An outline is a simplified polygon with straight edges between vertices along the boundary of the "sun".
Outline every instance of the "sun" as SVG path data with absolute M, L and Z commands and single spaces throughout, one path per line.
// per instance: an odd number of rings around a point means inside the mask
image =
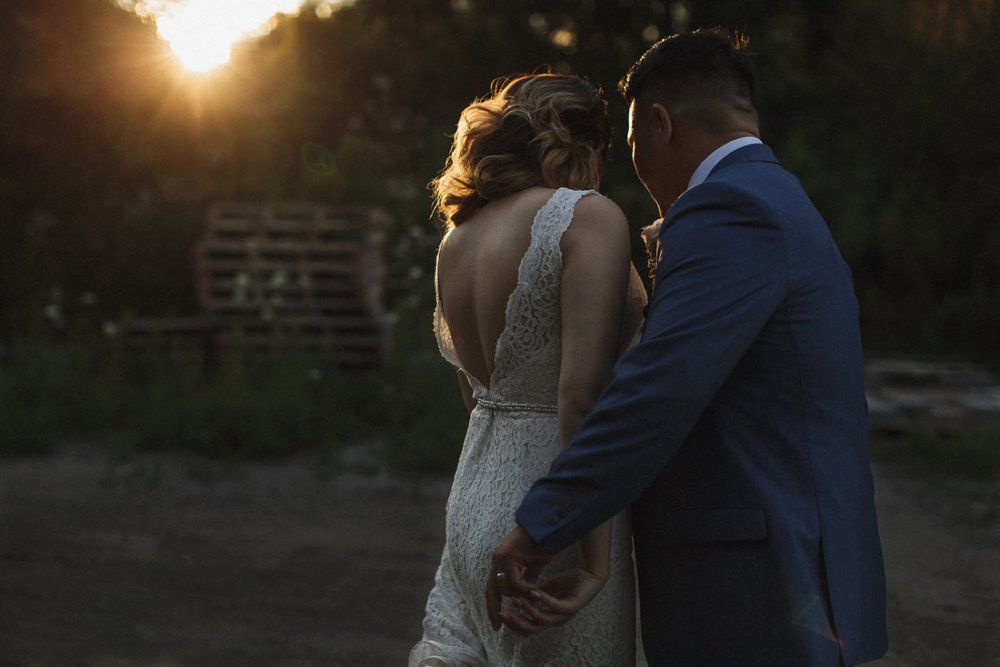
M 334 7 L 350 4 L 353 0 L 115 0 L 119 7 L 155 24 L 158 33 L 168 44 L 182 67 L 192 73 L 205 73 L 228 63 L 236 43 L 266 35 L 277 25 L 279 17 L 297 15 L 304 7 L 311 7 L 319 19 L 329 19 L 334 12 Z
M 140 2 L 119 0 L 119 4 L 132 10 L 137 14 L 154 20 L 159 35 L 169 44 L 176 58 L 187 71 L 206 73 L 229 62 L 235 43 L 266 35 L 274 28 L 279 17 L 298 14 L 308 0 L 147 0 Z
M 184 69 L 196 73 L 205 73 L 225 64 L 230 60 L 233 46 L 238 39 L 231 36 L 231 31 L 218 23 L 200 22 L 196 17 L 185 14 L 175 16 L 164 16 L 157 20 L 157 29 L 160 34 L 169 44 L 175 56 Z
M 293 15 L 298 13 L 302 4 L 301 0 L 189 0 L 166 6 L 166 11 L 156 19 L 158 33 L 169 43 L 177 58 L 186 69 L 196 72 L 207 72 L 229 62 L 233 47 L 238 42 L 265 34 L 273 29 L 278 15 Z

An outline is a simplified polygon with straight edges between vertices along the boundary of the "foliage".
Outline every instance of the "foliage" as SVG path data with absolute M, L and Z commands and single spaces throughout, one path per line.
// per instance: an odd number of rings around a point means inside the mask
M 198 348 L 140 352 L 122 350 L 109 341 L 20 340 L 0 351 L 0 456 L 41 455 L 62 442 L 83 440 L 102 443 L 123 454 L 162 449 L 184 450 L 215 458 L 275 458 L 307 450 L 332 455 L 343 445 L 380 440 L 386 443 L 387 463 L 396 470 L 414 473 L 447 473 L 454 470 L 468 418 L 451 368 L 438 354 L 433 340 L 429 299 L 415 296 L 400 306 L 390 358 L 384 368 L 368 371 L 342 371 L 331 361 L 287 353 L 268 356 L 225 355 L 219 368 L 206 368 L 202 353 Z
M 720 23 L 750 34 L 759 74 L 758 98 L 765 139 L 805 186 L 825 216 L 855 275 L 865 339 L 873 351 L 958 354 L 1000 369 L 1000 234 L 994 220 L 1000 205 L 1000 136 L 994 129 L 998 97 L 1000 7 L 980 0 L 895 0 L 666 2 L 658 0 L 513 0 L 501 4 L 475 0 L 355 0 L 323 20 L 310 13 L 282 20 L 268 37 L 241 45 L 228 68 L 204 77 L 185 76 L 176 69 L 152 28 L 105 0 L 6 0 L 0 4 L 0 277 L 0 339 L 11 350 L 1 372 L 6 434 L 21 452 L 118 424 L 134 427 L 141 442 L 259 453 L 342 437 L 336 419 L 319 408 L 367 396 L 354 429 L 378 428 L 381 418 L 394 433 L 391 455 L 398 466 L 452 466 L 463 420 L 450 369 L 439 360 L 427 325 L 432 301 L 427 290 L 435 231 L 425 186 L 442 165 L 459 110 L 502 75 L 544 69 L 585 74 L 608 92 L 614 129 L 613 160 L 606 170 L 603 190 L 623 207 L 636 229 L 656 214 L 632 172 L 624 142 L 626 109 L 614 91 L 617 80 L 649 43 L 675 29 Z M 399 318 L 393 358 L 384 376 L 364 380 L 355 394 L 339 379 L 304 385 L 301 364 L 250 368 L 236 363 L 207 378 L 196 365 L 112 364 L 102 356 L 101 329 L 126 316 L 186 315 L 196 312 L 191 252 L 207 207 L 220 200 L 379 203 L 393 214 L 389 301 Z M 386 411 L 374 418 L 364 406 Z
M 445 362 L 437 351 L 431 323 L 433 307 L 426 300 L 412 299 L 401 311 L 402 315 L 396 326 L 395 345 L 386 371 L 388 396 L 385 414 L 389 417 L 386 432 L 388 464 L 396 470 L 424 473 L 449 473 L 454 470 L 461 448 L 468 420 L 453 368 Z
M 930 477 L 961 477 L 1000 485 L 1000 423 L 974 424 L 955 432 L 940 433 L 927 430 L 896 436 L 881 435 L 872 439 L 871 446 L 873 458 L 901 466 L 910 473 Z
M 231 358 L 220 368 L 206 373 L 199 355 L 176 354 L 171 358 L 126 356 L 123 352 L 110 359 L 101 357 L 94 346 L 39 344 L 21 344 L 12 348 L 0 372 L 0 441 L 3 455 L 41 454 L 60 442 L 84 439 L 107 443 L 123 453 L 167 448 L 193 451 L 209 457 L 279 457 L 303 450 L 321 451 L 372 437 L 382 427 L 382 378 L 371 375 L 346 375 L 332 366 L 288 355 L 269 358 Z
M 115 424 L 120 417 L 117 407 L 122 395 L 120 388 L 113 382 L 94 386 L 88 378 L 101 364 L 92 351 L 81 347 L 46 348 L 42 353 L 42 345 L 32 345 L 30 350 L 6 351 L 0 376 L 0 438 L 4 454 L 19 455 L 43 453 L 50 450 L 62 436 L 86 437 L 108 424 Z
M 632 174 L 624 142 L 625 108 L 613 91 L 618 78 L 650 41 L 677 28 L 723 23 L 750 34 L 759 70 L 759 98 L 766 140 L 801 178 L 829 222 L 855 274 L 869 346 L 892 352 L 957 353 L 997 367 L 1000 311 L 990 306 L 1000 298 L 1000 238 L 993 220 L 1000 203 L 994 168 L 1000 157 L 1000 137 L 992 128 L 997 99 L 999 11 L 995 3 L 969 0 L 863 2 L 661 2 L 653 0 L 509 2 L 501 6 L 476 0 L 355 0 L 322 21 L 309 12 L 283 21 L 268 37 L 239 47 L 230 66 L 208 77 L 187 77 L 177 70 L 152 29 L 109 2 L 54 0 L 48 3 L 6 2 L 0 8 L 5 38 L 0 43 L 0 239 L 5 251 L 0 273 L 0 339 L 32 332 L 57 293 L 68 310 L 86 296 L 94 318 L 114 320 L 125 314 L 191 313 L 195 310 L 189 251 L 207 206 L 222 199 L 381 203 L 393 212 L 401 235 L 413 226 L 431 232 L 426 184 L 441 166 L 459 109 L 501 75 L 546 68 L 583 73 L 609 92 L 615 132 L 614 160 L 607 169 L 605 188 L 639 227 L 656 213 Z
M 829 106 L 820 158 L 811 169 L 804 158 L 803 171 L 808 182 L 818 182 L 817 195 L 853 269 L 861 299 L 863 323 L 869 347 L 898 352 L 949 353 L 977 359 L 994 367 L 1000 363 L 996 345 L 998 326 L 996 303 L 1000 294 L 1000 241 L 994 215 L 1000 208 L 1000 195 L 993 166 L 1000 158 L 1000 136 L 988 130 L 1000 99 L 1000 64 L 994 46 L 1000 35 L 1000 9 L 993 3 L 895 1 L 876 4 L 852 2 L 819 73 L 828 75 L 818 91 Z

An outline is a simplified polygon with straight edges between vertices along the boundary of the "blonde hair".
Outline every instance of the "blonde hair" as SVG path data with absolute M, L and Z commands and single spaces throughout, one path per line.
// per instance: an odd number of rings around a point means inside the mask
M 599 91 L 578 76 L 536 73 L 494 83 L 492 95 L 472 103 L 461 113 L 450 154 L 443 171 L 430 185 L 435 197 L 435 209 L 448 229 L 465 221 L 490 201 L 533 186 L 584 188 L 596 187 L 610 141 L 610 130 L 605 100 Z

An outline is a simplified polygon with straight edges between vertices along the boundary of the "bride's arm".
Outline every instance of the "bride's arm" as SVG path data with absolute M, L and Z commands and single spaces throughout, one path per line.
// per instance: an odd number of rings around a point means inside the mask
M 565 447 L 610 380 L 613 365 L 618 355 L 626 290 L 631 263 L 631 250 L 627 223 L 624 215 L 614 203 L 604 197 L 588 196 L 579 201 L 574 214 L 574 220 L 562 238 L 563 264 L 561 291 L 562 344 L 559 392 L 559 419 L 561 444 Z M 608 576 L 611 538 L 611 520 L 588 534 L 581 542 L 585 567 L 604 580 Z
M 618 352 L 628 279 L 631 268 L 631 250 L 627 223 L 623 213 L 614 203 L 602 197 L 587 196 L 576 205 L 573 221 L 562 238 L 563 267 L 560 292 L 562 332 L 558 409 L 561 445 L 565 446 L 588 414 L 609 381 Z M 499 616 L 510 629 L 526 635 L 566 622 L 600 592 L 610 573 L 612 524 L 610 520 L 586 535 L 579 544 L 582 558 L 580 567 L 556 574 L 512 601 L 521 613 L 500 612 Z
M 562 238 L 563 267 L 560 292 L 562 329 L 561 359 L 558 402 L 558 414 L 561 444 L 565 447 L 595 403 L 609 381 L 618 350 L 631 257 L 627 223 L 620 209 L 606 198 L 590 196 L 577 203 L 573 222 Z M 525 635 L 566 622 L 599 593 L 610 573 L 610 553 L 613 522 L 609 520 L 586 535 L 580 542 L 581 562 L 579 567 L 552 576 L 531 593 L 532 600 L 513 598 L 520 614 L 501 613 L 504 622 L 512 629 Z

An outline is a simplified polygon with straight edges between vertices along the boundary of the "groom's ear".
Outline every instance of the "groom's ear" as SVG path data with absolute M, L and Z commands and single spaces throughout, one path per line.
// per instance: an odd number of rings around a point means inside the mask
M 651 118 L 652 128 L 658 141 L 664 143 L 669 143 L 672 138 L 673 128 L 673 124 L 668 111 L 664 105 L 657 103 L 652 105 L 651 110 Z

